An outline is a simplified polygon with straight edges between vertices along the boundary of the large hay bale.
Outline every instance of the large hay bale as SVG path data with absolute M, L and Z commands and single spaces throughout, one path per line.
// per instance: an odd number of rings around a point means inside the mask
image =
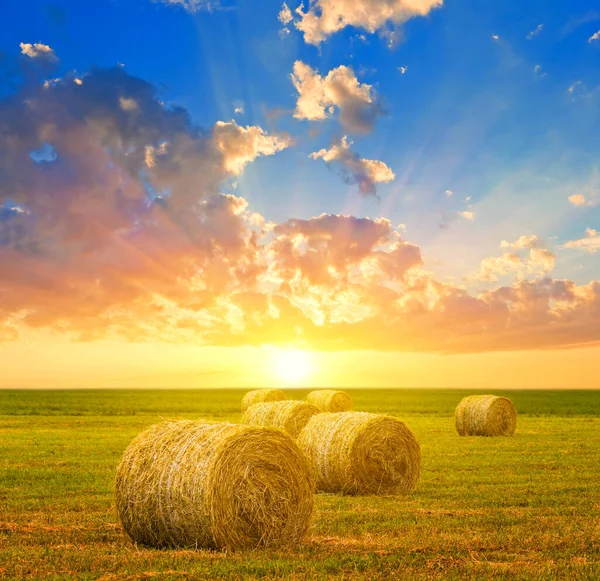
M 477 395 L 463 398 L 456 408 L 455 417 L 456 428 L 460 436 L 512 436 L 515 430 L 517 413 L 511 401 L 507 398 L 490 395 Z
M 299 436 L 298 444 L 309 460 L 316 474 L 318 490 L 326 492 L 340 492 L 350 494 L 386 494 L 407 493 L 413 489 L 420 476 L 420 448 L 413 434 L 404 423 L 394 417 L 361 412 L 343 412 L 339 413 L 323 413 L 313 416 Z
M 318 408 L 308 403 L 300 401 L 281 401 L 279 402 L 259 403 L 251 406 L 244 414 L 242 421 L 244 424 L 268 427 L 274 427 L 282 429 L 288 433 L 295 439 L 313 415 L 320 413 Z
M 346 392 L 333 390 L 317 390 L 309 393 L 307 397 L 307 402 L 315 406 L 322 412 L 342 412 L 352 410 L 353 405 L 351 397 Z
M 303 538 L 309 526 L 314 500 L 314 481 L 309 465 L 298 447 L 288 435 L 277 429 L 188 420 L 156 424 L 135 438 L 125 451 L 117 469 L 116 482 L 116 505 L 123 528 L 135 542 L 155 547 L 253 548 L 259 546 L 295 545 Z
M 243 398 L 241 409 L 243 414 L 251 406 L 258 403 L 269 402 L 282 401 L 287 399 L 283 391 L 276 389 L 259 389 L 247 392 Z

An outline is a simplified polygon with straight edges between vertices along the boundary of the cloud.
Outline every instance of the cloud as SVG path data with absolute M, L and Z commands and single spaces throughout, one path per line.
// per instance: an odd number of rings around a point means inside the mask
M 291 79 L 298 93 L 298 97 L 294 114 L 294 118 L 316 121 L 322 121 L 332 116 L 337 108 L 339 112 L 339 121 L 346 130 L 350 132 L 363 134 L 372 131 L 377 118 L 383 113 L 382 109 L 373 92 L 371 85 L 359 82 L 351 68 L 346 66 L 341 66 L 328 72 L 327 76 L 323 77 L 310 67 L 301 61 L 295 61 Z
M 293 20 L 293 16 L 291 11 L 287 4 L 284 2 L 280 11 L 278 15 L 278 19 L 284 26 L 288 24 Z
M 600 86 L 597 86 L 594 88 L 589 89 L 582 81 L 578 80 L 569 87 L 567 91 L 572 101 L 583 101 L 589 104 L 594 104 L 596 98 L 600 92 Z
M 500 244 L 501 248 L 527 249 L 535 249 L 544 247 L 544 243 L 538 236 L 534 235 L 524 235 L 520 237 L 514 242 L 512 243 L 503 240 Z
M 588 227 L 583 238 L 566 242 L 562 247 L 566 249 L 576 249 L 585 251 L 591 253 L 595 253 L 600 251 L 600 235 L 598 231 Z
M 531 275 L 538 276 L 545 276 L 554 269 L 556 254 L 547 249 L 543 241 L 537 235 L 523 235 L 513 242 L 501 241 L 501 248 L 509 249 L 500 256 L 486 258 L 482 261 L 476 278 L 486 281 L 498 281 L 500 276 L 513 275 L 519 280 Z
M 243 115 L 245 111 L 243 106 L 239 106 L 234 108 L 234 114 L 239 115 Z
M 575 93 L 579 87 L 580 88 L 582 85 L 582 81 L 578 80 L 580 81 L 576 81 L 568 88 L 568 92 L 571 94 Z
M 542 66 L 540 65 L 535 65 L 534 70 L 533 68 L 534 76 L 534 77 L 536 81 L 546 77 L 547 73 L 546 72 L 542 72 Z
M 409 242 L 388 219 L 329 214 L 274 223 L 252 209 L 245 198 L 220 193 L 221 187 L 259 157 L 274 154 L 290 144 L 286 135 L 270 135 L 261 128 L 221 121 L 206 129 L 197 127 L 183 108 L 163 106 L 154 86 L 118 68 L 90 70 L 81 85 L 65 78 L 45 88 L 29 81 L 17 92 L 0 99 L 0 275 L 0 337 L 15 341 L 23 331 L 90 341 L 101 339 L 199 345 L 300 345 L 323 350 L 364 349 L 394 351 L 467 352 L 508 349 L 538 349 L 600 341 L 600 281 L 582 284 L 540 276 L 553 258 L 529 236 L 510 243 L 509 253 L 521 256 L 521 270 L 513 283 L 471 293 L 461 286 L 439 281 L 426 270 L 420 247 Z M 585 239 L 593 240 L 598 233 L 590 229 Z
M 494 34 L 493 36 L 492 34 L 492 39 L 497 42 L 498 40 L 499 42 L 499 36 Z
M 402 75 L 406 74 L 408 70 L 408 66 L 402 66 L 398 67 L 398 69 L 401 73 Z
M 527 37 L 528 41 L 539 35 L 542 31 L 545 25 L 541 24 L 540 24 L 532 31 L 528 33 Z
M 395 49 L 400 43 L 403 39 L 403 35 L 402 30 L 399 30 L 398 27 L 388 27 L 380 30 L 379 34 L 380 38 L 384 40 L 386 47 L 390 50 Z
M 152 0 L 153 2 L 181 8 L 190 13 L 194 13 L 202 11 L 210 12 L 223 9 L 220 0 Z
M 288 147 L 292 140 L 286 135 L 269 135 L 261 128 L 257 126 L 249 126 L 245 127 L 238 126 L 234 120 L 230 122 L 218 121 L 213 128 L 212 139 L 213 146 L 222 154 L 224 170 L 233 175 L 237 175 L 241 173 L 246 165 L 260 156 L 269 156 Z
M 4 128 L 0 141 L 0 206 L 10 201 L 23 211 L 4 210 L 0 222 L 0 277 L 12 280 L 10 289 L 3 290 L 1 312 L 31 312 L 26 321 L 31 326 L 61 325 L 80 334 L 102 332 L 103 325 L 112 327 L 109 321 L 138 316 L 138 300 L 149 309 L 155 295 L 166 301 L 188 294 L 195 275 L 203 271 L 210 278 L 201 284 L 210 291 L 251 278 L 257 270 L 255 244 L 244 199 L 219 195 L 219 183 L 240 173 L 246 165 L 261 155 L 271 155 L 289 145 L 289 137 L 269 135 L 258 127 L 241 127 L 233 122 L 219 122 L 207 132 L 194 127 L 184 109 L 162 107 L 153 86 L 118 69 L 96 69 L 86 75 L 82 86 L 65 79 L 47 88 L 27 85 L 20 93 L 0 101 L 0 123 Z M 31 155 L 46 148 L 52 155 Z
M 595 33 L 589 38 L 587 42 L 590 43 L 600 40 L 600 29 L 599 31 Z
M 119 97 L 119 104 L 122 110 L 130 112 L 138 110 L 138 105 L 135 99 L 124 97 Z
M 36 61 L 37 61 L 49 64 L 53 64 L 58 62 L 58 58 L 53 49 L 49 46 L 44 44 L 38 43 L 31 44 L 27 43 L 20 43 L 21 53 L 26 56 Z
M 600 204 L 600 196 L 598 196 L 598 191 L 592 191 L 588 193 L 577 193 L 572 195 L 568 197 L 568 200 L 573 206 L 578 207 L 585 206 L 592 207 Z
M 453 191 L 451 190 L 447 190 L 446 189 L 445 194 L 447 197 L 451 197 L 453 195 Z
M 345 135 L 339 143 L 335 144 L 329 149 L 322 149 L 309 155 L 313 159 L 322 159 L 329 164 L 339 164 L 345 173 L 349 182 L 358 184 L 361 194 L 366 195 L 376 195 L 376 185 L 379 183 L 389 183 L 395 179 L 395 175 L 392 171 L 384 162 L 375 160 L 364 159 L 349 149 L 353 142 L 349 142 Z
M 442 6 L 443 0 L 316 0 L 310 3 L 309 11 L 304 12 L 301 4 L 297 10 L 300 18 L 294 25 L 304 33 L 304 39 L 306 43 L 318 45 L 330 36 L 348 26 L 360 28 L 372 33 L 388 25 L 399 26 L 415 16 L 425 16 L 433 9 Z
M 458 214 L 465 219 L 469 221 L 473 221 L 475 217 L 475 214 L 471 211 L 459 211 Z

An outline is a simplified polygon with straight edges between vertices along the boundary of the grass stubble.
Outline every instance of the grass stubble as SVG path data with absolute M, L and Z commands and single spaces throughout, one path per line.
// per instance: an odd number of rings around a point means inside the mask
M 416 488 L 409 496 L 352 496 L 317 494 L 316 518 L 305 542 L 297 548 L 266 548 L 248 552 L 150 549 L 130 542 L 117 522 L 113 486 L 116 467 L 124 450 L 136 435 L 161 419 L 159 409 L 170 408 L 169 419 L 201 417 L 238 422 L 241 391 L 203 392 L 0 392 L 0 579 L 100 579 L 104 581 L 134 579 L 474 579 L 600 579 L 600 395 L 596 392 L 509 392 L 519 412 L 519 426 L 513 438 L 460 438 L 454 428 L 454 408 L 465 392 L 351 390 L 356 408 L 395 415 L 405 422 L 421 445 L 422 473 Z

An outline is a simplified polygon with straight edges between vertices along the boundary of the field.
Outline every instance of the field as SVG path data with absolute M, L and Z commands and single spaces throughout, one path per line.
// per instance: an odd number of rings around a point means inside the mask
M 300 548 L 236 553 L 186 550 L 159 551 L 135 546 L 124 536 L 116 520 L 112 491 L 115 465 L 130 440 L 141 430 L 164 418 L 207 418 L 238 421 L 242 391 L 231 390 L 197 391 L 0 391 L 0 579 L 95 579 L 108 580 L 289 579 L 600 579 L 600 392 L 506 392 L 519 410 L 517 432 L 513 438 L 460 438 L 454 430 L 453 409 L 466 392 L 455 390 L 350 390 L 357 409 L 388 413 L 403 419 L 415 434 L 422 448 L 422 478 L 414 494 L 401 498 L 318 496 L 316 518 L 310 535 Z M 292 396 L 302 398 L 306 392 L 297 391 Z

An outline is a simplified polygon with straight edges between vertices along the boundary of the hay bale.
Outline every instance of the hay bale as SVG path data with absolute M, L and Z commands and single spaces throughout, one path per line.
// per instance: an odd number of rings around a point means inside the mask
M 407 493 L 415 487 L 420 475 L 420 448 L 413 434 L 404 423 L 394 417 L 361 412 L 343 412 L 339 413 L 323 413 L 313 416 L 299 436 L 298 445 L 308 458 L 317 478 L 317 489 L 326 492 L 340 492 L 350 494 L 388 494 Z
M 309 526 L 314 500 L 314 480 L 308 464 L 298 447 L 288 435 L 277 429 L 187 420 L 175 422 L 163 422 L 150 428 L 133 440 L 126 450 L 117 469 L 116 482 L 116 504 L 120 520 L 126 532 L 135 542 L 155 547 L 253 548 L 259 546 L 295 545 L 303 538 Z
M 246 393 L 242 401 L 241 409 L 243 414 L 251 406 L 258 403 L 269 402 L 282 401 L 287 399 L 284 392 L 278 389 L 258 389 Z
M 351 397 L 346 392 L 333 390 L 317 390 L 309 393 L 307 397 L 307 402 L 315 406 L 322 412 L 342 412 L 352 410 L 353 405 Z
M 297 437 L 313 415 L 320 413 L 318 408 L 308 403 L 300 401 L 282 401 L 278 402 L 260 403 L 251 406 L 244 414 L 242 421 L 244 424 L 279 428 L 284 430 L 294 438 L 298 438 Z
M 456 429 L 461 436 L 475 435 L 480 436 L 512 436 L 515 430 L 517 413 L 511 401 L 507 398 L 490 395 L 467 396 L 458 404 L 455 414 Z

